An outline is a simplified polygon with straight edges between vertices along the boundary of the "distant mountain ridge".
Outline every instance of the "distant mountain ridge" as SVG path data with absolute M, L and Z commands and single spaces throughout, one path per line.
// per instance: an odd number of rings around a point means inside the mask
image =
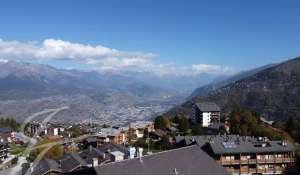
M 146 95 L 153 92 L 158 89 L 162 90 L 157 87 L 153 87 L 137 80 L 131 79 L 124 76 L 109 74 L 102 74 L 94 71 L 90 72 L 86 72 L 73 70 L 61 70 L 45 65 L 32 64 L 28 63 L 10 62 L 0 64 L 0 95 L 1 99 L 39 98 L 51 95 L 82 93 L 98 90 L 105 91 L 119 91 L 129 93 L 142 94 Z M 15 97 L 10 96 L 6 96 L 7 92 L 15 92 Z
M 194 102 L 207 101 L 212 101 L 217 103 L 225 114 L 231 111 L 236 105 L 258 113 L 267 119 L 276 120 L 286 120 L 289 116 L 300 117 L 300 57 L 295 58 L 276 65 L 272 65 L 254 72 L 254 74 L 242 78 L 236 81 L 232 81 L 224 86 L 221 86 L 214 89 L 212 88 L 206 91 L 201 88 L 194 92 L 194 97 L 181 105 L 170 110 L 167 114 L 171 115 L 178 114 L 182 114 L 191 115 L 191 107 Z
M 270 64 L 268 65 L 267 65 L 253 69 L 247 71 L 243 71 L 237 74 L 224 79 L 220 81 L 216 81 L 209 84 L 196 89 L 196 90 L 193 91 L 189 98 L 192 98 L 198 96 L 202 96 L 211 92 L 227 85 L 248 77 L 255 74 L 260 71 L 274 66 L 277 64 Z
M 14 117 L 19 120 L 23 120 L 27 116 L 33 113 L 49 108 L 59 107 L 67 105 L 71 108 L 67 111 L 59 114 L 58 119 L 65 121 L 78 121 L 89 118 L 109 121 L 110 119 L 114 118 L 117 120 L 133 119 L 153 116 L 157 112 L 161 112 L 169 108 L 183 98 L 174 91 L 154 86 L 135 78 L 124 75 L 108 73 L 102 73 L 94 71 L 87 72 L 75 70 L 67 70 L 59 69 L 46 65 L 17 62 L 10 61 L 5 63 L 0 63 L 0 117 Z M 157 107 L 149 110 L 140 109 L 139 106 L 150 106 L 157 103 Z M 117 119 L 119 115 L 120 119 Z

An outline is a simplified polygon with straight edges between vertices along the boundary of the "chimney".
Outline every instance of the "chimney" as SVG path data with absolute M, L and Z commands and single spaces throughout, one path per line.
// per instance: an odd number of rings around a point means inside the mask
M 91 153 L 93 148 L 92 145 L 89 145 L 89 150 Z
M 99 166 L 98 165 L 98 159 L 97 158 L 93 158 L 93 167 Z
M 178 173 L 177 169 L 175 168 L 174 167 L 174 171 L 173 171 L 175 175 L 179 174 Z
M 287 146 L 287 141 L 286 140 L 282 140 L 281 144 L 283 145 L 281 146 L 285 146 L 283 147 Z
M 135 156 L 136 152 L 136 148 L 132 147 L 129 147 L 128 151 L 129 153 L 129 159 L 133 159 Z
M 63 167 L 62 166 L 62 161 L 60 160 L 59 159 L 58 164 L 59 168 Z
M 139 147 L 138 150 L 138 155 L 140 162 L 142 162 L 143 150 L 143 148 Z

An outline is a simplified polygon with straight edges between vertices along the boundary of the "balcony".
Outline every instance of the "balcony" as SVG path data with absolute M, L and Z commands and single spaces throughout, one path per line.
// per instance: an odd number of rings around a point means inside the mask
M 244 165 L 251 164 L 265 164 L 282 163 L 291 163 L 295 162 L 295 159 L 293 158 L 272 158 L 268 159 L 256 159 L 240 160 L 218 160 L 217 162 L 222 165 L 233 165 L 240 164 Z
M 259 173 L 266 173 L 270 172 L 273 173 L 274 171 L 275 170 L 270 171 L 266 169 L 262 169 L 258 170 L 255 168 L 246 168 L 238 169 L 230 168 L 226 168 L 226 170 L 230 173 L 240 173 L 244 174 Z
M 293 158 L 272 158 L 268 159 L 258 159 L 257 162 L 260 163 L 290 163 L 295 162 L 295 159 Z
M 281 167 L 276 167 L 274 168 L 269 168 L 259 169 L 258 168 L 257 173 L 262 173 L 275 174 L 273 173 L 279 174 L 281 173 L 286 169 Z
M 232 173 L 240 173 L 240 170 L 238 169 L 230 168 L 226 168 L 227 172 Z
M 265 168 L 263 169 L 249 168 L 236 169 L 232 168 L 226 168 L 226 170 L 230 173 L 236 173 L 249 174 L 254 173 L 275 174 L 273 173 L 277 174 L 281 174 L 285 169 L 286 168 L 277 167 L 275 168 Z
M 220 163 L 218 164 L 225 165 L 238 164 L 240 164 L 240 160 L 220 160 L 216 162 Z

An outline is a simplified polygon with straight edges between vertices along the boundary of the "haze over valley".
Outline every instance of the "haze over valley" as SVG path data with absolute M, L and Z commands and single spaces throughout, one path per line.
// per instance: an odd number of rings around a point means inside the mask
M 56 108 L 67 105 L 69 109 L 63 111 L 58 114 L 55 119 L 64 122 L 87 122 L 94 121 L 106 123 L 124 123 L 129 121 L 149 119 L 157 115 L 165 112 L 171 108 L 183 102 L 190 94 L 193 89 L 213 80 L 216 76 L 215 75 L 203 74 L 195 76 L 166 75 L 162 76 L 145 74 L 115 73 L 108 73 L 93 71 L 87 71 L 59 69 L 46 65 L 12 61 L 9 61 L 0 63 L 0 113 L 2 117 L 13 117 L 21 121 L 33 113 L 37 112 L 50 108 Z

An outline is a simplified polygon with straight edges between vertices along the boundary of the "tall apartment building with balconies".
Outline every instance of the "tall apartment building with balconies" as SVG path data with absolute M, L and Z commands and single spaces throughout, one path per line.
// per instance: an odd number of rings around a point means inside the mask
M 243 174 L 243 175 L 260 174 L 281 174 L 295 163 L 295 148 L 292 144 L 287 141 L 283 140 L 270 140 L 262 137 L 258 138 L 246 136 L 230 135 L 227 136 L 223 135 L 217 135 L 213 136 L 199 136 L 177 137 L 176 140 L 178 144 L 181 143 L 180 146 L 196 144 L 200 145 L 202 149 L 206 152 L 212 157 L 221 165 L 226 168 L 226 170 L 234 175 Z
M 201 103 L 195 103 L 193 107 L 193 118 L 194 122 L 199 123 L 203 126 L 201 127 L 219 127 L 220 121 L 220 107 L 216 104 L 212 102 L 203 102 Z

